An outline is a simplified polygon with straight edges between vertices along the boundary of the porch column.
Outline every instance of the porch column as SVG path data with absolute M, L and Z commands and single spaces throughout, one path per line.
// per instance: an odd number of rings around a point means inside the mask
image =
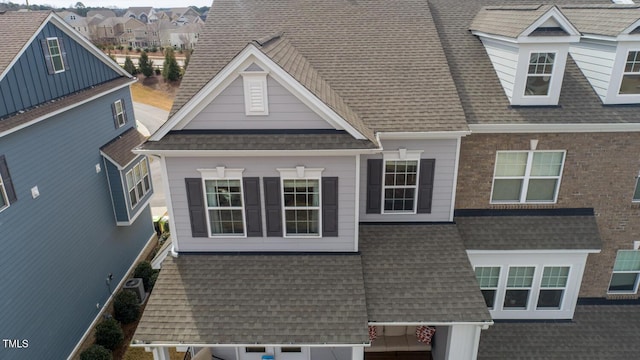
M 477 325 L 453 325 L 449 327 L 446 357 L 447 360 L 476 360 L 480 338 L 481 326 Z
M 152 351 L 154 360 L 170 360 L 170 357 L 169 352 L 167 347 L 154 347 Z
M 352 350 L 352 356 L 351 360 L 364 360 L 364 347 L 353 347 Z

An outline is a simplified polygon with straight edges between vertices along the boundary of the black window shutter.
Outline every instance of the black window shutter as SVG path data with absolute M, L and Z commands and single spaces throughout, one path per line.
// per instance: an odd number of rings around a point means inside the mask
M 187 195 L 189 216 L 191 225 L 192 235 L 194 237 L 208 237 L 208 228 L 207 230 L 205 207 L 201 178 L 185 178 L 186 189 Z
M 42 47 L 45 60 L 45 65 L 46 63 L 48 73 L 50 74 L 54 74 L 55 72 L 49 51 L 48 43 L 46 39 L 42 39 L 41 42 Z
M 383 159 L 369 159 L 367 162 L 367 186 L 366 209 L 366 213 L 381 213 L 382 184 L 383 168 Z
M 322 177 L 322 236 L 327 237 L 338 237 L 338 177 Z
M 244 201 L 246 218 L 246 231 L 248 237 L 263 237 L 262 226 L 260 191 L 259 177 L 249 177 L 247 178 L 243 178 Z
M 120 98 L 123 113 L 124 121 L 125 125 L 128 121 L 127 111 L 125 105 L 125 100 L 123 97 L 121 100 Z
M 9 171 L 6 161 L 5 157 L 3 154 L 0 158 L 0 176 L 2 179 L 8 200 L 10 204 L 17 201 L 17 197 L 15 191 Z
M 111 104 L 113 120 L 114 122 L 115 128 L 119 128 L 118 120 L 117 117 L 117 113 L 116 106 L 115 102 Z
M 71 69 L 70 68 L 67 59 L 67 54 L 65 50 L 63 38 L 58 38 L 59 51 L 60 51 L 62 58 L 63 62 L 63 66 L 65 70 Z
M 420 159 L 420 169 L 418 189 L 418 196 L 417 213 L 431 213 L 432 200 L 434 181 L 435 159 Z
M 279 177 L 263 177 L 264 186 L 265 204 L 267 236 L 279 237 L 283 236 L 282 221 L 282 215 L 280 179 Z

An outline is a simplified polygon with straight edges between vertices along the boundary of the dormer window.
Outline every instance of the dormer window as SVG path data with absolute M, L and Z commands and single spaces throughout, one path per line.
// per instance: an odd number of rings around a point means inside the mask
M 525 96 L 545 96 L 549 95 L 551 79 L 554 65 L 555 53 L 549 52 L 535 52 L 530 54 L 530 58 L 528 66 L 528 71 L 525 89 Z
M 623 95 L 628 94 L 634 94 L 632 95 L 640 94 L 640 51 L 628 51 L 627 57 L 622 78 L 621 85 L 619 90 L 619 94 Z

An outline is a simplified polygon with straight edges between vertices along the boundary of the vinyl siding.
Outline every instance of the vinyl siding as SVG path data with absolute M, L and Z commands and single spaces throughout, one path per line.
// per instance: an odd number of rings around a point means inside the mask
M 616 55 L 616 47 L 610 45 L 582 40 L 581 42 L 570 47 L 570 54 L 599 97 L 604 102 L 606 97 L 610 82 Z
M 123 222 L 128 221 L 128 218 L 126 197 L 124 191 L 124 187 L 120 172 L 115 165 L 108 160 L 105 159 L 104 163 L 107 174 L 112 197 L 113 199 L 113 208 L 116 222 Z
M 34 106 L 116 78 L 121 76 L 54 25 L 49 23 L 41 31 L 0 82 L 0 93 L 13 95 L 0 97 L 0 118 Z M 48 37 L 57 37 L 63 44 L 66 54 L 65 71 L 55 74 L 48 74 L 41 42 Z
M 0 153 L 6 156 L 18 198 L 9 208 L 0 213 L 1 244 L 0 271 L 4 275 L 2 295 L 0 299 L 0 331 L 5 338 L 30 340 L 28 349 L 2 351 L 2 359 L 65 359 L 98 313 L 97 302 L 101 307 L 110 295 L 105 279 L 109 273 L 113 274 L 111 289 L 118 283 L 154 232 L 149 208 L 142 214 L 132 226 L 118 228 L 114 222 L 112 202 L 104 166 L 100 173 L 96 173 L 95 165 L 103 163 L 99 148 L 133 125 L 132 121 L 120 129 L 115 129 L 110 109 L 111 103 L 119 98 L 125 98 L 130 109 L 129 89 L 125 88 L 4 137 L 0 140 Z M 38 185 L 40 196 L 34 200 L 29 189 Z
M 513 91 L 515 82 L 519 48 L 509 46 L 496 42 L 484 39 L 482 39 L 483 44 L 488 55 L 492 63 L 494 69 L 506 94 L 510 101 L 513 95 Z
M 356 189 L 355 172 L 355 157 L 257 157 L 253 158 L 167 158 L 170 191 L 179 249 L 181 251 L 353 251 L 355 242 L 355 193 Z M 260 177 L 262 202 L 263 232 L 266 228 L 264 221 L 264 196 L 263 177 L 280 177 L 277 168 L 293 168 L 302 164 L 308 168 L 323 168 L 322 177 L 339 176 L 339 212 L 338 237 L 308 238 L 262 237 L 232 238 L 192 238 L 184 178 L 201 178 L 201 173 L 196 169 L 211 169 L 217 166 L 224 166 L 228 168 L 244 168 L 243 177 Z
M 238 77 L 193 119 L 186 125 L 185 129 L 272 129 L 333 129 L 333 127 L 309 108 L 271 77 L 267 77 L 267 86 L 269 115 L 246 116 L 245 112 L 243 82 L 242 78 Z
M 438 221 L 450 221 L 451 202 L 455 173 L 455 163 L 457 144 L 457 139 L 444 139 L 442 140 L 415 140 L 393 141 L 383 141 L 382 144 L 385 151 L 394 151 L 400 148 L 405 148 L 409 150 L 424 150 L 420 157 L 424 159 L 435 159 L 435 167 L 432 208 L 430 214 L 366 214 L 367 168 L 367 159 L 382 159 L 382 155 L 364 155 L 360 163 L 360 222 L 369 222 Z

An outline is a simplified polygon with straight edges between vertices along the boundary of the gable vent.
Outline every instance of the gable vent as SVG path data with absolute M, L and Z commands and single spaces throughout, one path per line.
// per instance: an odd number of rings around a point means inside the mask
M 242 72 L 243 80 L 246 115 L 268 115 L 268 101 L 266 72 Z

